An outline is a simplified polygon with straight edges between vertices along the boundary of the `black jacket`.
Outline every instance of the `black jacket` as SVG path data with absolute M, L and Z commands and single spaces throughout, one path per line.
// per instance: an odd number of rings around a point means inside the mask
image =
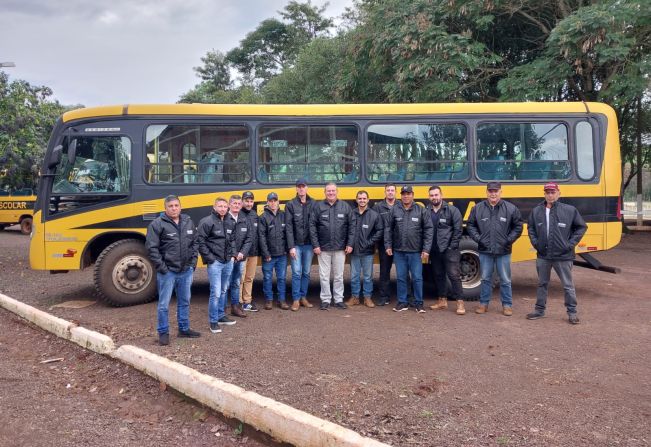
M 249 250 L 246 256 L 259 256 L 259 250 L 258 227 L 259 217 L 255 211 L 255 207 L 249 210 L 242 208 L 240 214 L 246 216 L 249 228 L 250 243 Z
M 439 212 L 439 218 L 438 225 L 436 229 L 436 240 L 432 246 L 432 252 L 436 245 L 438 252 L 443 253 L 448 249 L 458 250 L 463 231 L 463 220 L 460 211 L 454 206 L 449 204 L 443 200 Z M 430 215 L 430 220 L 433 206 L 430 201 L 426 207 Z
M 251 246 L 251 234 L 253 230 L 249 224 L 248 217 L 240 211 L 237 217 L 237 222 L 229 212 L 226 217 L 229 221 L 229 225 L 235 227 L 233 232 L 235 240 L 235 255 L 241 253 L 246 257 L 248 257 Z
M 287 251 L 286 230 L 284 211 L 278 210 L 275 216 L 269 208 L 265 206 L 263 213 L 259 218 L 258 232 L 260 253 L 263 259 L 274 256 L 286 255 Z
M 311 244 L 309 229 L 309 224 L 311 211 L 315 203 L 315 201 L 307 195 L 305 204 L 303 204 L 298 196 L 286 204 L 285 212 L 287 235 L 287 240 L 288 248 L 291 249 L 299 245 L 306 245 Z
M 390 248 L 394 251 L 409 252 L 430 252 L 433 239 L 433 227 L 431 218 L 426 209 L 414 202 L 408 211 L 401 202 L 397 202 L 392 209 L 390 216 L 390 222 L 388 226 L 384 228 L 384 244 L 386 250 Z
M 223 263 L 228 261 L 237 254 L 235 246 L 235 221 L 226 215 L 223 219 L 213 210 L 211 214 L 203 218 L 200 222 L 197 231 L 197 235 L 200 254 L 204 263 L 208 265 L 216 261 Z
M 478 243 L 478 250 L 480 253 L 500 256 L 510 254 L 512 250 L 512 245 L 521 235 L 523 228 L 521 214 L 517 207 L 511 203 L 501 199 L 494 208 L 489 204 L 488 200 L 484 200 L 476 205 L 471 211 L 467 224 L 467 232 L 474 241 Z
M 556 201 L 550 209 L 549 222 L 549 237 L 547 233 L 546 204 L 544 200 L 532 210 L 528 222 L 528 232 L 531 243 L 536 250 L 538 258 L 563 261 L 571 260 L 575 258 L 574 248 L 580 241 L 587 229 L 587 225 L 575 207 Z
M 326 199 L 315 204 L 310 219 L 310 237 L 313 248 L 320 247 L 322 251 L 331 251 L 344 250 L 347 245 L 352 247 L 354 240 L 354 227 L 352 224 L 352 209 L 347 203 L 339 199 L 331 206 Z
M 353 211 L 353 216 L 352 225 L 355 230 L 355 235 L 352 255 L 370 255 L 374 254 L 375 248 L 375 244 L 382 238 L 384 225 L 382 217 L 373 209 L 367 208 L 361 215 L 356 207 Z
M 383 227 L 386 228 L 390 225 L 390 214 L 393 207 L 391 207 L 386 203 L 386 199 L 381 201 L 374 204 L 373 209 L 375 211 L 379 214 L 383 221 Z M 381 249 L 384 249 L 383 239 L 385 238 L 383 233 L 380 240 Z M 397 200 L 394 204 L 394 207 L 398 202 Z
M 167 215 L 163 214 L 152 221 L 147 230 L 146 241 L 146 247 L 150 258 L 159 273 L 164 274 L 170 271 L 179 273 L 186 270 L 190 267 L 195 268 L 197 263 L 197 240 L 195 226 L 189 215 L 181 214 L 178 226 Z

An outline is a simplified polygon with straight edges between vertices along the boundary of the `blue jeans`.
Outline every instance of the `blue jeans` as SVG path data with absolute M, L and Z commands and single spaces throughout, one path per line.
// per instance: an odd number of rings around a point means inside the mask
M 479 253 L 481 276 L 480 299 L 480 304 L 487 306 L 490 301 L 492 293 L 493 274 L 496 268 L 500 281 L 500 286 L 501 302 L 504 307 L 512 307 L 511 268 L 510 270 L 511 258 L 511 254 L 498 256 Z
M 408 302 L 407 297 L 407 275 L 410 274 L 413 282 L 413 290 L 416 306 L 422 306 L 423 302 L 423 288 L 422 269 L 421 252 L 409 252 L 393 251 L 394 263 L 396 265 L 397 287 L 397 294 L 398 302 L 405 304 Z
M 313 246 L 309 245 L 298 245 L 295 247 L 297 256 L 296 259 L 291 258 L 292 282 L 292 299 L 296 301 L 307 296 L 307 294 L 310 278 L 310 273 L 313 256 Z
M 373 290 L 373 284 L 372 280 L 373 270 L 373 255 L 353 255 L 350 257 L 351 273 L 351 295 L 353 296 L 360 297 L 360 283 L 361 277 L 363 274 L 363 298 L 371 298 Z
M 215 323 L 225 315 L 225 304 L 231 272 L 233 268 L 233 262 L 229 260 L 228 262 L 223 263 L 216 261 L 208 265 L 207 269 L 210 286 L 209 303 L 208 311 L 210 323 Z
M 286 254 L 280 256 L 272 256 L 270 261 L 263 260 L 262 266 L 263 278 L 263 292 L 266 301 L 273 301 L 273 291 L 272 287 L 273 281 L 273 272 L 275 268 L 277 283 L 278 298 L 280 302 L 284 302 L 286 299 L 286 280 L 287 258 Z
M 189 310 L 191 294 L 191 286 L 193 278 L 193 268 L 188 269 L 179 273 L 169 271 L 165 274 L 157 273 L 157 286 L 159 299 L 157 309 L 157 330 L 159 334 L 164 334 L 169 333 L 168 309 L 172 294 L 174 291 L 177 301 L 177 316 L 178 326 L 180 331 L 186 331 L 190 328 L 189 317 Z
M 246 265 L 246 259 L 238 262 L 234 262 L 233 268 L 231 274 L 229 284 L 229 289 L 230 301 L 231 305 L 239 305 L 240 291 L 240 285 L 241 277 Z

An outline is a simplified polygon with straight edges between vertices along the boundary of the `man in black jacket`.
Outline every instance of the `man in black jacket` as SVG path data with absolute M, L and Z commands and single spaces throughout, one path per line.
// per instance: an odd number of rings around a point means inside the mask
M 558 184 L 551 182 L 544 185 L 544 192 L 545 200 L 533 209 L 528 219 L 528 232 L 531 244 L 537 251 L 536 265 L 539 281 L 537 292 L 537 298 L 534 312 L 527 315 L 527 319 L 538 319 L 544 316 L 548 292 L 547 289 L 551 274 L 551 268 L 555 270 L 563 285 L 565 302 L 569 324 L 579 324 L 579 319 L 577 313 L 577 300 L 572 275 L 572 268 L 575 255 L 574 250 L 587 230 L 587 225 L 575 207 L 559 202 L 560 194 Z
M 259 310 L 252 301 L 252 290 L 253 280 L 255 276 L 257 267 L 259 254 L 258 243 L 258 216 L 255 209 L 254 194 L 250 191 L 245 191 L 242 196 L 243 205 L 241 212 L 247 219 L 249 230 L 249 234 L 251 242 L 248 255 L 247 255 L 243 269 L 243 278 L 241 285 L 240 301 L 242 304 L 242 310 L 250 312 L 256 312 Z
M 293 303 L 291 307 L 291 311 L 298 311 L 301 305 L 308 308 L 314 307 L 306 298 L 309 284 L 313 254 L 313 248 L 310 241 L 309 224 L 310 215 L 315 202 L 308 194 L 308 188 L 306 179 L 299 179 L 296 183 L 296 197 L 286 204 L 285 210 L 287 237 L 287 242 L 291 259 L 292 281 L 292 295 Z
M 348 306 L 360 305 L 360 292 L 363 292 L 363 301 L 365 306 L 371 308 L 376 307 L 372 300 L 373 284 L 373 257 L 376 243 L 381 239 L 383 232 L 383 221 L 379 214 L 368 207 L 368 193 L 364 191 L 358 191 L 356 197 L 358 207 L 353 210 L 352 226 L 355 230 L 355 235 L 353 249 L 350 259 L 351 273 L 351 298 L 347 301 Z M 360 280 L 363 275 L 363 282 Z
M 228 287 L 236 253 L 234 233 L 234 224 L 227 219 L 228 205 L 226 199 L 219 197 L 214 202 L 212 213 L 201 220 L 197 230 L 198 236 L 199 252 L 203 261 L 207 266 L 210 288 L 208 313 L 210 330 L 213 334 L 221 332 L 220 325 L 231 325 L 236 323 L 225 315 L 225 310 Z
M 383 306 L 389 303 L 391 298 L 390 282 L 390 274 L 393 263 L 393 256 L 390 256 L 386 253 L 384 245 L 384 236 L 383 233 L 378 243 L 379 273 L 379 298 L 378 305 Z M 385 185 L 385 198 L 381 201 L 376 203 L 373 208 L 382 218 L 384 228 L 388 227 L 390 223 L 390 213 L 396 202 L 396 184 L 390 183 Z
M 432 220 L 425 209 L 413 201 L 414 193 L 411 186 L 402 186 L 401 191 L 401 201 L 394 206 L 390 215 L 390 223 L 384 230 L 384 241 L 386 252 L 389 256 L 393 256 L 396 267 L 398 304 L 392 309 L 397 312 L 407 310 L 409 306 L 407 300 L 407 275 L 411 275 L 415 302 L 415 310 L 420 313 L 424 313 L 423 304 L 422 262 L 428 260 L 433 238 Z
M 154 219 L 147 229 L 146 244 L 149 256 L 157 271 L 157 285 L 159 297 L 157 311 L 157 331 L 159 335 L 159 345 L 169 345 L 169 329 L 168 310 L 172 292 L 176 290 L 177 306 L 178 336 L 192 338 L 199 337 L 200 333 L 190 329 L 189 312 L 193 274 L 197 261 L 197 244 L 194 224 L 189 216 L 181 213 L 180 199 L 176 196 L 170 195 L 165 198 L 164 203 L 165 210 L 164 214 Z
M 267 195 L 267 205 L 259 219 L 258 231 L 260 252 L 262 257 L 263 285 L 263 292 L 265 296 L 265 310 L 271 310 L 273 306 L 273 292 L 272 285 L 274 268 L 276 275 L 279 307 L 284 310 L 290 309 L 286 302 L 286 281 L 287 259 L 286 226 L 284 212 L 279 209 L 278 196 L 274 191 Z
M 460 253 L 459 246 L 463 231 L 463 222 L 461 214 L 457 208 L 443 200 L 441 187 L 436 185 L 429 188 L 429 195 L 430 203 L 426 206 L 430 213 L 434 230 L 432 248 L 430 252 L 430 263 L 431 269 L 438 293 L 438 303 L 429 307 L 433 310 L 447 309 L 447 286 L 446 275 L 451 284 L 451 298 L 456 300 L 457 306 L 456 313 L 464 316 L 465 310 L 463 299 L 463 291 L 460 276 Z
M 344 287 L 343 276 L 345 261 L 345 255 L 351 253 L 354 237 L 354 228 L 352 224 L 352 209 L 347 203 L 337 199 L 337 185 L 331 181 L 325 187 L 325 193 L 326 199 L 315 204 L 310 221 L 310 236 L 314 253 L 318 256 L 321 291 L 320 296 L 321 301 L 320 310 L 328 310 L 333 296 L 330 285 L 330 275 L 332 270 L 334 279 L 333 284 L 335 307 L 339 309 L 346 309 L 347 307 L 343 300 Z
M 242 274 L 251 245 L 251 230 L 249 226 L 249 222 L 246 215 L 240 212 L 242 205 L 242 197 L 234 193 L 229 199 L 229 211 L 226 217 L 228 219 L 229 227 L 233 227 L 233 234 L 235 246 L 234 266 L 229 281 L 229 290 L 231 310 L 231 315 L 238 317 L 247 317 L 240 304 L 240 283 Z
M 487 200 L 481 202 L 472 208 L 467 224 L 467 231 L 470 236 L 478 245 L 481 273 L 480 304 L 475 312 L 479 314 L 487 313 L 492 291 L 493 271 L 497 270 L 500 280 L 500 290 L 504 316 L 512 316 L 512 305 L 511 273 L 510 264 L 511 260 L 512 244 L 520 237 L 523 228 L 521 214 L 517 207 L 511 203 L 501 199 L 501 184 L 497 182 L 488 182 L 487 187 Z

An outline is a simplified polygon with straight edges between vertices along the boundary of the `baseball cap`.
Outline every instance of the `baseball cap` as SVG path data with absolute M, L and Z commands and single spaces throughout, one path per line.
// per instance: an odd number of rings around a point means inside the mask
M 413 189 L 412 186 L 403 186 L 401 189 L 401 194 L 409 193 L 413 193 Z
M 254 194 L 250 191 L 245 191 L 242 196 L 242 199 L 254 199 Z
M 267 195 L 267 201 L 272 200 L 278 200 L 278 196 L 277 193 L 273 192 L 272 192 Z
M 307 180 L 304 178 L 299 178 L 296 182 L 295 186 L 303 185 L 307 186 L 308 184 Z
M 553 182 L 549 182 L 544 185 L 544 191 L 551 190 L 559 190 L 559 187 L 557 183 Z
M 493 182 L 488 182 L 487 185 L 486 189 L 489 190 L 497 190 L 501 189 L 501 184 L 500 182 L 492 181 Z

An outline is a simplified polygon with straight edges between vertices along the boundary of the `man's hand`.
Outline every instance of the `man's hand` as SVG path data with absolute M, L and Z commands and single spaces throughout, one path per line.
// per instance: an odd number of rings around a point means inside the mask
M 290 256 L 294 259 L 297 259 L 297 253 L 296 248 L 291 248 L 289 252 Z
M 266 257 L 265 260 L 267 262 L 271 261 L 272 258 L 270 257 Z
M 244 259 L 244 254 L 240 252 L 237 255 L 236 259 L 238 262 Z
M 429 253 L 425 252 L 422 252 L 421 255 L 422 260 L 427 261 L 429 257 Z
M 389 249 L 386 249 L 386 254 L 389 256 L 393 256 L 393 252 L 391 248 L 387 248 Z
M 321 250 L 320 247 L 315 247 L 313 250 L 313 251 L 315 255 L 319 255 L 321 254 Z
M 350 246 L 346 246 L 345 250 L 345 254 L 349 254 L 352 253 L 353 249 L 354 248 Z

